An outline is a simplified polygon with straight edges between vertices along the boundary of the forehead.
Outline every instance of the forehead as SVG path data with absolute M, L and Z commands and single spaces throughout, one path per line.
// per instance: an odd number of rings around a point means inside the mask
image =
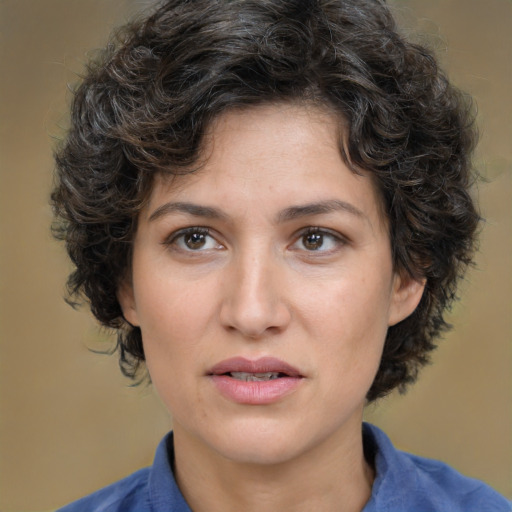
M 149 209 L 153 209 L 170 198 L 178 200 L 193 200 L 205 205 L 213 201 L 234 209 L 256 209 L 271 206 L 286 208 L 287 203 L 300 203 L 331 199 L 337 199 L 356 205 L 380 222 L 384 220 L 379 194 L 371 172 L 351 170 L 343 159 L 341 149 L 345 133 L 344 124 L 340 118 L 317 106 L 284 103 L 265 105 L 239 110 L 231 110 L 219 116 L 210 126 L 206 133 L 196 169 L 185 175 L 175 176 L 159 174 L 155 181 L 149 203 Z

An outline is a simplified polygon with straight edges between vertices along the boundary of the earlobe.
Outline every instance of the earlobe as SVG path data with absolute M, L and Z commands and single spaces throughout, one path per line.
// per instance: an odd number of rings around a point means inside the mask
M 426 283 L 426 279 L 422 279 L 418 280 L 408 275 L 403 275 L 395 274 L 393 289 L 393 294 L 388 323 L 389 326 L 395 325 L 409 316 L 414 312 L 422 297 Z
M 132 283 L 127 280 L 123 280 L 119 286 L 116 293 L 118 301 L 121 307 L 123 314 L 124 319 L 133 326 L 139 326 L 138 317 L 135 302 L 133 287 Z

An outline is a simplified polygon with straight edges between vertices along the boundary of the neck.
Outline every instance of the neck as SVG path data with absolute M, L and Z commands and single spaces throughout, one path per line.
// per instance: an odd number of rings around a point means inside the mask
M 313 510 L 321 512 L 360 512 L 370 497 L 374 474 L 373 470 L 364 458 L 361 426 L 359 422 L 359 428 L 353 430 L 351 435 L 341 436 L 337 433 L 306 453 L 287 461 L 276 464 L 254 464 L 229 460 L 201 445 L 192 437 L 175 426 L 175 474 L 180 489 L 194 512 L 233 512 L 243 510 L 247 512 L 283 511 L 303 512 Z

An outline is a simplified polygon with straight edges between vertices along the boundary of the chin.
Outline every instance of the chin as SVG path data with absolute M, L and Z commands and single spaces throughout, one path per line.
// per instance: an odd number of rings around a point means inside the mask
M 240 464 L 267 466 L 283 464 L 296 458 L 300 452 L 297 446 L 286 446 L 279 442 L 267 442 L 265 441 L 251 442 L 240 440 L 240 442 L 228 442 L 227 446 L 221 447 L 221 453 L 227 460 Z
M 211 447 L 225 458 L 234 462 L 244 464 L 267 465 L 275 465 L 285 463 L 298 457 L 305 451 L 307 451 L 309 446 L 314 444 L 313 440 L 309 441 L 305 438 L 303 429 L 288 429 L 282 422 L 274 421 L 260 422 L 256 421 L 246 422 L 223 429 L 222 434 L 211 440 Z

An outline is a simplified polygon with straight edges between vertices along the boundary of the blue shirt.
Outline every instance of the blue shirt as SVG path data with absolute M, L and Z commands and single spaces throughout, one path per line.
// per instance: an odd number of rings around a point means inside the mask
M 365 455 L 374 459 L 376 474 L 371 497 L 362 512 L 512 512 L 512 504 L 487 485 L 477 480 L 463 476 L 445 464 L 438 461 L 415 456 L 396 450 L 388 437 L 378 428 L 365 423 L 363 429 Z M 172 469 L 172 461 L 174 457 L 172 431 L 159 444 L 152 467 L 138 471 L 124 479 L 62 508 L 57 512 L 191 512 L 175 481 Z

